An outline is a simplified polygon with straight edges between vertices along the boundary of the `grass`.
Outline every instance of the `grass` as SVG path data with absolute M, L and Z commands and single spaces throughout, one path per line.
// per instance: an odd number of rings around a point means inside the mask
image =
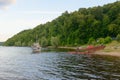
M 102 51 L 107 52 L 120 52 L 120 43 L 116 41 L 112 41 L 111 43 L 107 44 L 105 49 Z

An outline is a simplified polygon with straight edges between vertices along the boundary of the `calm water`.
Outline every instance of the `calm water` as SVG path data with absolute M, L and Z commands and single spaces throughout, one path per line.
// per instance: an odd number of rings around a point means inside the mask
M 44 48 L 40 54 L 32 54 L 32 52 L 31 48 L 27 47 L 0 47 L 0 80 L 75 80 L 90 79 L 94 79 L 111 80 L 109 79 L 113 80 L 120 79 L 120 58 L 108 56 L 89 55 L 85 55 L 69 54 L 67 52 L 59 51 L 51 51 L 53 50 L 48 51 L 45 49 Z

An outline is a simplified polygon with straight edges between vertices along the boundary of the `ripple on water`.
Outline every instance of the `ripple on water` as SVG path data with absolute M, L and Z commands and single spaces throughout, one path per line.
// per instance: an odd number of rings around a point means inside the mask
M 120 58 L 117 57 L 92 55 L 71 54 L 67 54 L 67 52 L 60 52 L 60 50 L 54 51 L 43 51 L 39 54 L 32 54 L 32 52 L 31 48 L 27 47 L 0 47 L 0 80 L 63 80 L 70 80 L 89 79 L 102 79 L 113 80 L 120 79 Z M 47 50 L 46 48 L 45 50 Z

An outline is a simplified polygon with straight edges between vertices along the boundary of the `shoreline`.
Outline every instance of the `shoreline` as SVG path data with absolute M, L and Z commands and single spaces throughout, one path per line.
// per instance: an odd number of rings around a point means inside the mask
M 102 55 L 105 56 L 103 55 L 112 56 L 120 57 L 120 52 L 118 51 L 113 51 L 107 52 L 103 51 L 106 49 L 102 50 L 100 50 L 90 54 Z M 70 49 L 74 50 L 78 48 L 76 47 L 60 47 L 58 48 Z
M 113 51 L 109 52 L 100 51 L 96 51 L 95 53 L 92 54 L 103 55 L 113 56 L 120 57 L 120 52 L 113 52 L 115 51 L 111 52 Z

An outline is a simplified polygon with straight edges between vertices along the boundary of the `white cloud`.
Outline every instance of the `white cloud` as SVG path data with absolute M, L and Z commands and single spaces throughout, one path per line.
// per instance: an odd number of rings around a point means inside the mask
M 0 8 L 3 9 L 8 9 L 8 6 L 15 3 L 17 1 L 15 0 L 0 0 Z

